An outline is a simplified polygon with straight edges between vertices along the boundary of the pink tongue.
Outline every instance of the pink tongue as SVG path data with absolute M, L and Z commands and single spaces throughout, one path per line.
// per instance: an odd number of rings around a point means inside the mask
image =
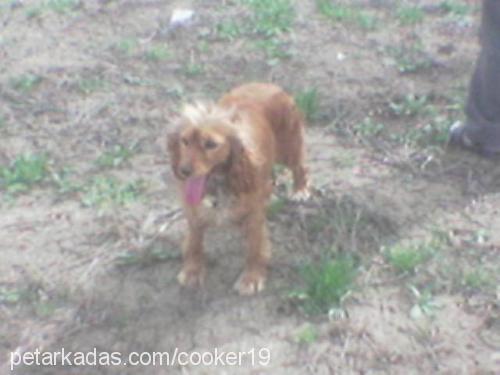
M 194 206 L 200 203 L 203 197 L 205 188 L 206 176 L 200 176 L 198 177 L 192 177 L 188 179 L 185 183 L 185 190 L 184 190 L 186 202 L 190 205 Z

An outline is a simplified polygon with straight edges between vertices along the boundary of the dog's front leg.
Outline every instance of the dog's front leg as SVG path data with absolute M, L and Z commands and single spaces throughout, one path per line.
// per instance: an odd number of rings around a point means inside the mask
M 260 210 L 257 212 L 251 212 L 248 216 L 244 218 L 241 224 L 246 247 L 246 263 L 243 272 L 235 285 L 235 289 L 242 295 L 251 295 L 264 289 L 268 264 L 270 259 L 270 247 L 266 222 L 265 212 Z
M 203 285 L 205 274 L 205 270 L 203 250 L 203 240 L 205 228 L 204 226 L 193 224 L 195 223 L 189 223 L 189 230 L 183 246 L 183 265 L 182 269 L 178 275 L 178 280 L 181 285 L 192 287 Z

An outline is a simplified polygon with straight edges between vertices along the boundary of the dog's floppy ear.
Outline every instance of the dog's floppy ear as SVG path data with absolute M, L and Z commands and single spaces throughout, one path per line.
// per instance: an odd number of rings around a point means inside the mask
M 229 170 L 228 172 L 229 184 L 231 191 L 237 195 L 250 192 L 256 189 L 257 178 L 256 174 L 256 170 L 249 158 L 248 154 L 240 140 L 235 136 L 231 136 L 229 139 L 231 149 L 229 163 Z
M 180 159 L 180 136 L 179 131 L 175 131 L 167 134 L 167 148 L 170 158 L 170 163 L 173 172 L 175 176 L 179 178 L 178 171 L 178 166 Z

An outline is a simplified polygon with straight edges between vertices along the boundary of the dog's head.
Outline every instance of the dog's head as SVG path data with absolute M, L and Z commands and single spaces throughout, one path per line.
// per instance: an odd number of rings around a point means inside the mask
M 167 143 L 173 172 L 176 177 L 183 182 L 184 196 L 187 203 L 191 205 L 199 204 L 206 192 L 206 182 L 212 173 L 221 173 L 227 176 L 227 182 L 232 192 L 238 195 L 255 189 L 255 171 L 249 156 L 249 151 L 236 131 L 235 122 L 240 120 L 237 114 L 233 111 L 212 106 L 195 105 L 186 107 L 176 130 L 168 135 Z

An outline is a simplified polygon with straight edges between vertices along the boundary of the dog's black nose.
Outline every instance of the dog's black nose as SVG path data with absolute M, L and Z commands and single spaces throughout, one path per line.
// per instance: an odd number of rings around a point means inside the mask
M 187 178 L 188 177 L 192 174 L 192 168 L 189 166 L 181 166 L 180 168 L 180 172 L 182 176 Z

